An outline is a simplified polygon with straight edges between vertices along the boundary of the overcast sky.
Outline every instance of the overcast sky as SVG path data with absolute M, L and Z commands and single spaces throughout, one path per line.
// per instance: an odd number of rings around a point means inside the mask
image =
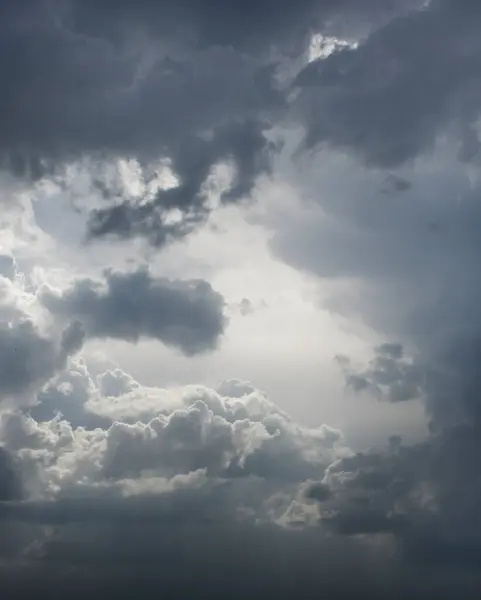
M 39 596 L 110 598 L 279 597 L 311 594 L 342 598 L 478 598 L 481 587 L 481 375 L 481 201 L 481 4 L 474 0 L 5 0 L 0 3 L 0 548 L 0 595 L 10 598 Z

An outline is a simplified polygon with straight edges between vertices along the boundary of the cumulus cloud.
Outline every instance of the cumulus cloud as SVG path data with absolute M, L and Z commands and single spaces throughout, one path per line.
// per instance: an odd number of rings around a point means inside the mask
M 41 302 L 54 316 L 70 320 L 74 319 L 82 323 L 89 337 L 100 338 L 113 338 L 136 342 L 141 338 L 153 338 L 180 349 L 187 356 L 215 348 L 224 329 L 225 321 L 223 312 L 224 298 L 213 290 L 209 283 L 202 280 L 182 281 L 154 277 L 144 268 L 129 273 L 106 271 L 104 282 L 90 279 L 76 280 L 68 290 L 58 293 L 54 290 L 45 288 L 41 293 Z
M 202 473 L 211 480 L 231 480 L 256 479 L 268 482 L 281 490 L 306 479 L 318 477 L 335 458 L 349 453 L 340 432 L 329 427 L 309 428 L 300 426 L 253 387 L 246 388 L 246 394 L 227 396 L 203 386 L 163 389 L 142 386 L 119 369 L 102 374 L 94 381 L 83 363 L 77 360 L 72 363 L 72 367 L 46 385 L 38 395 L 37 404 L 23 414 L 17 413 L 4 416 L 1 436 L 6 448 L 19 456 L 37 497 L 47 498 L 77 495 L 110 489 L 127 495 L 133 493 L 137 485 L 142 493 L 144 480 L 160 490 L 178 475 L 188 477 Z M 105 389 L 105 380 L 124 380 L 124 388 Z M 36 476 L 31 474 L 35 465 Z
M 442 580 L 469 592 L 474 573 L 463 570 L 464 584 L 457 573 L 447 570 L 440 579 L 431 580 L 411 561 L 401 561 L 388 539 L 351 539 L 352 534 L 403 536 L 404 549 L 416 548 L 401 515 L 423 510 L 423 497 L 411 494 L 424 482 L 425 455 L 393 441 L 390 453 L 383 455 L 353 455 L 344 445 L 340 433 L 325 427 L 315 429 L 299 426 L 250 384 L 229 381 L 218 387 L 233 391 L 231 397 L 198 385 L 169 392 L 145 388 L 117 369 L 92 380 L 82 361 L 75 361 L 74 368 L 59 377 L 56 385 L 64 387 L 69 378 L 83 382 L 84 395 L 77 394 L 77 426 L 55 414 L 54 404 L 40 421 L 25 413 L 12 413 L 3 419 L 0 436 L 3 445 L 2 480 L 11 482 L 12 472 L 23 481 L 26 499 L 19 504 L 12 495 L 0 504 L 0 527 L 10 526 L 9 539 L 21 540 L 21 545 L 2 547 L 2 586 L 16 581 L 16 590 L 23 589 L 17 576 L 21 573 L 40 588 L 60 577 L 65 584 L 79 579 L 89 588 L 97 581 L 108 582 L 110 592 L 117 598 L 120 589 L 146 585 L 159 580 L 165 592 L 191 594 L 193 590 L 173 575 L 183 570 L 219 595 L 219 579 L 225 571 L 238 578 L 238 586 L 245 591 L 253 586 L 288 598 L 296 590 L 326 585 L 340 597 L 352 597 L 354 587 L 387 597 L 400 597 L 408 591 L 435 598 Z M 93 429 L 81 422 L 86 413 L 106 406 L 135 390 L 138 415 L 125 419 L 120 413 Z M 124 385 L 106 388 L 115 395 L 106 397 L 104 382 L 122 379 Z M 43 404 L 55 386 L 53 381 L 38 398 Z M 159 564 L 170 566 L 158 579 Z
M 97 538 L 114 536 L 105 546 L 106 562 L 99 572 L 101 576 L 107 575 L 113 539 L 128 526 L 137 540 L 132 542 L 148 561 L 158 561 L 157 552 L 148 541 L 137 536 L 146 525 L 162 539 L 174 529 L 188 541 L 199 545 L 207 525 L 218 540 L 219 561 L 231 536 L 247 530 L 270 546 L 269 539 L 283 529 L 278 520 L 290 523 L 289 509 L 298 494 L 298 486 L 307 478 L 319 478 L 335 459 L 349 454 L 340 432 L 326 426 L 310 428 L 299 425 L 252 386 L 229 381 L 218 387 L 233 391 L 231 397 L 201 386 L 166 390 L 144 387 L 118 369 L 92 378 L 82 361 L 76 359 L 70 369 L 45 386 L 38 396 L 38 405 L 27 411 L 6 413 L 1 420 L 0 435 L 6 465 L 15 464 L 15 471 L 2 467 L 2 481 L 9 482 L 9 503 L 0 503 L 0 526 L 11 525 L 13 537 L 20 535 L 19 526 L 30 532 L 22 549 L 25 567 L 44 564 L 47 569 L 54 565 L 57 543 L 79 549 L 82 545 L 79 534 L 87 532 L 85 549 L 95 545 Z M 25 495 L 23 503 L 12 502 L 11 471 L 22 483 Z M 84 557 L 67 554 L 66 562 L 81 568 L 93 556 L 88 549 Z M 3 550 L 13 573 L 18 547 L 14 553 Z M 258 519 L 265 525 L 255 526 Z

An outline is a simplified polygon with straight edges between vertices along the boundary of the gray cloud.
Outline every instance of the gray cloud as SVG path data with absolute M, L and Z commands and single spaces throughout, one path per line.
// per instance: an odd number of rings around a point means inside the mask
M 58 486 L 57 478 L 64 482 L 60 494 L 82 494 L 82 486 L 94 493 L 97 488 L 117 492 L 124 487 L 134 493 L 137 483 L 142 494 L 142 478 L 146 478 L 145 493 L 168 486 L 168 481 L 180 475 L 202 482 L 204 478 L 238 481 L 252 479 L 266 482 L 280 490 L 309 478 L 317 478 L 334 459 L 348 452 L 340 432 L 326 426 L 311 428 L 300 426 L 256 389 L 244 383 L 243 395 L 228 392 L 231 382 L 225 382 L 222 393 L 200 386 L 169 390 L 142 386 L 119 369 L 102 374 L 94 381 L 83 363 L 75 360 L 69 369 L 52 380 L 38 393 L 37 404 L 23 414 L 5 416 L 2 431 L 7 449 L 21 453 L 27 467 L 40 450 L 44 455 L 44 466 L 38 465 L 37 484 L 44 486 L 42 494 L 47 495 Z M 128 384 L 121 389 L 105 388 L 105 379 L 112 381 L 113 374 Z M 88 468 L 82 457 L 88 439 L 88 461 L 97 466 Z M 62 429 L 70 439 L 68 444 L 58 428 L 58 418 L 62 419 Z M 68 455 L 70 464 L 61 465 Z
M 21 488 L 13 460 L 5 449 L 0 445 L 0 502 L 19 500 L 21 497 Z
M 375 355 L 367 369 L 359 371 L 353 367 L 348 357 L 338 357 L 338 361 L 343 369 L 347 385 L 358 392 L 366 391 L 375 395 L 381 399 L 386 396 L 391 402 L 401 402 L 414 399 L 418 399 L 422 396 L 423 388 L 427 375 L 416 363 L 404 359 L 402 345 L 385 343 L 375 349 Z
M 297 40 L 303 40 L 307 31 L 326 26 L 339 19 L 344 21 L 344 25 L 353 17 L 357 26 L 364 18 L 372 24 L 378 18 L 385 19 L 419 4 L 414 0 L 403 0 L 395 6 L 388 0 L 366 0 L 361 6 L 354 0 L 301 0 L 294 8 L 288 0 L 248 0 L 242 3 L 232 2 L 227 6 L 218 0 L 207 0 L 201 4 L 195 0 L 183 0 L 177 4 L 167 1 L 155 2 L 151 0 L 124 0 L 120 2 L 104 1 L 101 10 L 98 4 L 92 1 L 80 2 L 74 6 L 81 23 L 95 28 L 98 23 L 92 19 L 94 7 L 101 28 L 108 26 L 106 19 L 112 16 L 112 6 L 116 8 L 116 19 L 110 30 L 134 22 L 151 28 L 155 33 L 164 32 L 169 27 L 183 27 L 195 32 L 199 37 L 201 46 L 208 45 L 231 46 L 242 51 L 259 54 L 275 46 L 300 51 Z
M 230 202 L 250 193 L 258 175 L 267 171 L 269 166 L 269 145 L 262 132 L 270 126 L 264 116 L 283 105 L 272 81 L 273 71 L 252 57 L 240 54 L 231 47 L 221 47 L 210 42 L 202 48 L 195 48 L 195 31 L 187 32 L 187 39 L 182 33 L 188 27 L 171 2 L 116 5 L 72 2 L 51 3 L 42 1 L 20 9 L 9 1 L 4 9 L 0 37 L 3 58 L 0 64 L 0 78 L 9 82 L 7 94 L 0 103 L 1 153 L 5 155 L 4 164 L 20 175 L 42 176 L 52 171 L 60 174 L 64 166 L 87 155 L 97 162 L 126 157 L 136 157 L 149 174 L 161 158 L 170 158 L 181 183 L 178 189 L 158 194 L 138 208 L 121 197 L 114 207 L 101 207 L 91 214 L 89 233 L 95 237 L 110 234 L 123 237 L 141 235 L 158 245 L 186 233 L 204 218 L 207 210 L 201 188 L 213 167 L 220 162 L 232 161 L 236 168 L 236 179 L 222 200 Z M 174 227 L 164 223 L 166 213 L 173 207 L 182 210 L 182 220 Z M 186 10 L 201 19 L 208 15 L 194 3 L 191 7 Z M 165 30 L 171 12 L 175 22 Z M 136 21 L 138 36 L 132 33 Z
M 2 22 L 1 41 L 7 54 L 2 62 L 3 76 L 12 82 L 11 97 L 4 99 L 2 124 L 5 148 L 37 152 L 42 159 L 68 160 L 83 153 L 110 152 L 114 154 L 158 157 L 165 147 L 177 148 L 185 138 L 195 141 L 195 135 L 212 129 L 231 119 L 240 120 L 254 110 L 255 116 L 263 104 L 263 89 L 255 85 L 256 70 L 233 51 L 212 48 L 176 59 L 178 46 L 153 56 L 153 63 L 144 74 L 140 71 L 147 52 L 149 39 L 144 38 L 136 45 L 123 35 L 118 47 L 105 35 L 107 31 L 93 32 L 83 31 L 66 4 L 61 3 L 51 11 L 47 2 L 39 2 L 36 10 L 16 11 L 12 2 Z M 97 4 L 82 5 L 91 25 L 102 27 L 102 8 Z M 109 23 L 103 22 L 103 26 L 115 25 L 120 14 L 110 10 Z M 6 101 L 24 97 L 24 102 L 15 108 Z M 239 92 L 243 89 L 247 92 L 242 98 Z M 35 72 L 42 73 L 42 77 L 34 77 Z M 166 36 L 167 45 L 173 39 Z
M 196 137 L 186 140 L 185 144 L 173 158 L 176 173 L 180 178 L 180 183 L 177 187 L 158 191 L 153 199 L 134 205 L 129 201 L 124 200 L 112 207 L 96 209 L 91 213 L 89 224 L 89 234 L 92 238 L 111 234 L 126 238 L 139 235 L 145 237 L 155 246 L 161 246 L 173 239 L 182 237 L 206 219 L 209 213 L 203 187 L 213 167 L 222 162 L 230 161 L 234 163 L 236 171 L 233 184 L 221 196 L 221 202 L 232 202 L 250 194 L 260 173 L 269 173 L 271 146 L 263 135 L 263 123 L 250 121 L 235 123 L 229 126 L 216 129 L 208 140 Z M 176 209 L 182 211 L 182 218 L 172 223 L 168 222 L 169 210 Z
M 290 6 L 269 1 L 243 4 L 180 2 L 108 2 L 56 3 L 54 12 L 46 12 L 47 3 L 4 3 L 0 9 L 0 76 L 10 84 L 0 101 L 0 142 L 6 165 L 19 175 L 44 176 L 85 155 L 94 163 L 134 156 L 148 180 L 159 158 L 170 157 L 181 185 L 131 203 L 99 180 L 92 185 L 114 203 L 92 214 L 91 234 L 142 235 L 158 246 L 191 230 L 208 212 L 202 187 L 215 164 L 232 159 L 239 175 L 221 200 L 235 201 L 251 192 L 259 174 L 269 173 L 271 147 L 262 133 L 283 114 L 285 100 L 265 59 L 269 47 L 283 53 L 299 47 L 306 30 L 326 18 L 330 28 L 374 30 L 355 50 L 343 50 L 307 68 L 297 81 L 302 90 L 294 103 L 294 119 L 307 125 L 307 146 L 324 145 L 310 192 L 322 209 L 284 221 L 273 246 L 286 261 L 332 281 L 352 284 L 353 294 L 335 298 L 335 310 L 358 314 L 393 343 L 379 346 L 366 370 L 344 360 L 349 385 L 398 402 L 422 395 L 433 427 L 431 439 L 410 449 L 394 438 L 388 450 L 352 456 L 337 430 L 300 426 L 246 382 L 227 381 L 215 391 L 197 386 L 176 392 L 143 386 L 118 369 L 94 378 L 79 361 L 65 369 L 67 358 L 82 346 L 83 335 L 127 339 L 153 337 L 190 354 L 214 347 L 223 330 L 222 298 L 205 283 L 156 280 L 145 271 L 107 274 L 104 282 L 81 280 L 62 293 L 44 289 L 39 299 L 58 321 L 72 322 L 63 333 L 50 337 L 11 295 L 10 283 L 3 285 L 0 337 L 0 391 L 4 396 L 30 393 L 39 402 L 31 409 L 4 415 L 1 422 L 0 585 L 8 598 L 41 591 L 120 597 L 153 593 L 173 596 L 253 594 L 289 597 L 303 592 L 348 597 L 364 592 L 374 598 L 479 596 L 479 500 L 481 496 L 479 449 L 479 185 L 455 160 L 476 163 L 478 144 L 474 123 L 477 116 L 478 66 L 477 4 L 435 0 L 421 10 L 385 24 L 386 2 L 308 2 Z M 363 170 L 352 160 L 329 152 L 335 146 L 377 167 Z M 181 208 L 181 221 L 171 226 L 164 219 L 171 208 Z M 6 257 L 1 272 L 11 280 L 14 266 Z M 29 501 L 17 503 L 17 476 Z M 439 149 L 435 141 L 445 134 L 453 147 Z M 381 20 L 374 27 L 361 21 L 375 12 Z
M 15 585 L 15 591 L 28 591 L 27 580 L 39 590 L 53 586 L 59 595 L 65 586 L 72 586 L 73 594 L 89 592 L 93 597 L 119 597 L 133 593 L 148 597 L 160 586 L 166 594 L 194 597 L 200 586 L 215 598 L 225 594 L 225 587 L 236 581 L 234 596 L 256 589 L 284 599 L 299 591 L 311 593 L 325 587 L 338 598 L 351 598 L 355 593 L 364 592 L 380 598 L 450 598 L 454 590 L 461 591 L 468 597 L 475 597 L 479 578 L 472 569 L 453 569 L 449 561 L 433 578 L 433 571 L 413 562 L 401 562 L 398 555 L 381 542 L 377 547 L 362 541 L 323 533 L 319 528 L 286 529 L 275 525 L 253 523 L 249 516 L 235 516 L 229 509 L 229 496 L 216 489 L 203 492 L 193 490 L 175 491 L 165 496 L 109 499 L 69 499 L 52 503 L 0 504 L 0 520 L 36 532 L 41 543 L 33 544 L 16 565 L 10 559 L 0 575 L 2 585 Z M 378 518 L 367 529 L 370 534 L 380 530 L 372 527 Z M 159 574 L 159 563 L 164 567 Z M 424 541 L 424 548 L 431 549 Z
M 424 402 L 432 434 L 425 443 L 407 449 L 395 442 L 390 452 L 377 452 L 340 461 L 321 482 L 330 488 L 318 500 L 320 519 L 334 531 L 346 535 L 394 535 L 403 559 L 432 567 L 462 565 L 478 570 L 481 533 L 479 526 L 480 470 L 474 457 L 479 455 L 480 391 L 479 371 L 481 323 L 478 315 L 481 298 L 478 273 L 481 254 L 479 222 L 478 134 L 480 66 L 478 48 L 478 3 L 439 0 L 377 29 L 356 48 L 339 50 L 327 59 L 310 65 L 299 78 L 298 115 L 305 119 L 308 146 L 321 148 L 312 161 L 313 171 L 304 170 L 302 181 L 293 173 L 302 195 L 314 201 L 307 209 L 278 224 L 272 247 L 289 264 L 317 275 L 333 293 L 326 303 L 331 310 L 360 318 L 390 343 L 377 347 L 366 369 L 345 358 L 340 361 L 350 388 L 396 402 L 418 398 Z
M 17 273 L 17 265 L 14 257 L 10 254 L 0 254 L 0 275 L 8 279 L 13 280 Z
M 331 144 L 343 150 L 353 151 L 369 164 L 395 166 L 415 156 L 433 144 L 439 135 L 444 135 L 454 130 L 461 139 L 473 138 L 471 128 L 479 117 L 479 104 L 477 100 L 481 83 L 481 67 L 478 28 L 477 24 L 480 8 L 477 2 L 458 2 L 451 0 L 436 0 L 421 8 L 391 21 L 371 34 L 356 49 L 342 48 L 327 58 L 311 64 L 298 76 L 296 84 L 301 88 L 299 111 L 307 129 L 306 143 L 308 147 L 324 143 Z
M 63 368 L 68 357 L 79 349 L 83 341 L 83 332 L 74 324 L 65 330 L 59 343 L 40 334 L 31 320 L 24 320 L 15 325 L 0 328 L 0 396 L 12 396 L 27 393 L 54 375 L 59 369 Z
M 476 431 L 469 427 L 457 426 L 435 435 L 424 443 L 406 448 L 395 439 L 389 451 L 357 455 L 340 460 L 329 467 L 322 482 L 311 485 L 307 490 L 308 497 L 318 502 L 320 523 L 329 530 L 346 537 L 379 534 L 393 536 L 397 540 L 396 555 L 406 564 L 415 564 L 424 568 L 435 568 L 436 578 L 440 568 L 465 568 L 479 572 L 479 551 L 480 547 L 479 530 L 476 526 L 480 485 L 479 474 L 473 457 L 479 448 Z M 315 494 L 319 487 L 321 495 Z
M 320 503 L 321 519 L 336 532 L 345 535 L 371 534 L 376 531 L 396 536 L 403 559 L 438 569 L 442 565 L 463 565 L 478 570 L 481 532 L 477 524 L 481 489 L 479 468 L 474 457 L 479 455 L 480 394 L 479 375 L 480 354 L 479 287 L 476 282 L 480 250 L 476 235 L 478 185 L 473 186 L 473 195 L 449 207 L 449 194 L 464 193 L 464 181 L 454 166 L 438 181 L 405 191 L 402 204 L 378 204 L 378 212 L 367 198 L 367 191 L 376 189 L 377 177 L 356 196 L 337 196 L 339 210 L 312 227 L 312 236 L 303 250 L 306 230 L 297 238 L 300 248 L 286 252 L 288 259 L 296 252 L 295 262 L 334 282 L 335 278 L 351 282 L 353 293 L 337 297 L 330 304 L 331 308 L 350 314 L 356 310 L 374 328 L 393 339 L 402 339 L 404 343 L 391 343 L 377 347 L 367 368 L 359 368 L 350 360 L 340 361 L 351 389 L 395 402 L 419 398 L 424 402 L 432 433 L 429 441 L 415 448 L 406 448 L 388 458 L 375 453 L 358 460 L 358 465 L 342 462 L 336 489 L 331 489 L 332 497 Z M 416 205 L 419 216 L 442 220 L 447 230 L 436 238 L 410 216 L 411 229 L 404 226 L 406 216 Z M 437 203 L 431 203 L 429 197 L 442 186 L 448 191 L 435 196 Z M 360 204 L 367 211 L 363 216 Z
M 355 312 L 386 337 L 404 342 L 377 347 L 369 366 L 360 369 L 350 360 L 341 361 L 350 388 L 396 402 L 419 398 L 424 402 L 432 433 L 426 443 L 386 458 L 375 453 L 360 459 L 357 466 L 344 462 L 331 498 L 320 503 L 321 519 L 336 532 L 346 535 L 372 534 L 376 531 L 396 536 L 403 559 L 438 569 L 442 565 L 460 565 L 478 570 L 481 533 L 479 528 L 480 470 L 474 457 L 479 455 L 480 394 L 479 375 L 480 354 L 479 289 L 477 275 L 480 252 L 477 233 L 478 184 L 473 184 L 472 193 L 457 203 L 456 194 L 465 192 L 465 180 L 456 166 L 452 166 L 442 175 L 438 166 L 430 184 L 425 181 L 404 192 L 400 204 L 391 197 L 388 205 L 368 200 L 368 192 L 376 193 L 377 176 L 358 188 L 358 195 L 337 195 L 338 206 L 328 217 L 320 218 L 311 231 L 297 236 L 299 247 L 282 247 L 283 255 L 335 284 L 339 281 L 350 282 L 353 294 L 335 296 L 329 306 L 350 315 Z M 442 221 L 447 231 L 434 235 L 414 218 L 415 213 L 427 223 L 430 217 Z M 283 245 L 281 233 L 276 243 Z M 435 194 L 444 185 L 445 192 Z
M 93 554 L 98 536 L 106 541 L 104 558 L 98 572 L 102 577 L 108 575 L 111 561 L 120 562 L 135 572 L 138 562 L 129 554 L 118 554 L 112 542 L 119 535 L 130 530 L 134 537 L 131 541 L 148 564 L 158 563 L 159 555 L 141 533 L 145 526 L 166 543 L 166 536 L 199 544 L 206 531 L 218 541 L 220 558 L 235 532 L 248 530 L 265 541 L 267 552 L 270 536 L 284 535 L 275 520 L 285 513 L 296 494 L 297 485 L 307 476 L 318 477 L 333 460 L 346 452 L 340 433 L 325 426 L 313 429 L 300 426 L 253 387 L 237 382 L 232 396 L 222 396 L 217 392 L 201 386 L 190 386 L 182 390 L 165 390 L 143 387 L 118 369 L 101 375 L 94 381 L 80 360 L 75 360 L 70 369 L 48 384 L 38 396 L 39 404 L 26 413 L 10 413 L 1 420 L 0 439 L 16 464 L 16 474 L 24 483 L 26 502 L 0 502 L 0 528 L 10 526 L 10 538 L 19 542 L 2 550 L 12 574 L 19 552 L 28 571 L 43 565 L 47 569 L 57 563 L 57 548 L 66 543 L 74 552 L 63 553 L 65 567 L 91 571 Z M 190 559 L 184 564 L 192 577 L 197 570 Z M 104 385 L 114 379 L 125 382 L 121 388 Z M 250 568 L 243 558 L 236 556 L 234 562 L 243 561 L 243 569 Z M 174 548 L 167 542 L 161 555 Z M 266 523 L 256 527 L 252 517 Z M 22 547 L 23 531 L 30 532 Z
M 224 329 L 225 319 L 223 313 L 224 299 L 206 282 L 201 280 L 185 281 L 174 281 L 153 277 L 145 268 L 129 273 L 106 271 L 104 282 L 87 279 L 75 281 L 69 289 L 59 293 L 45 288 L 41 294 L 41 301 L 53 315 L 61 318 L 79 320 L 83 325 L 89 337 L 121 339 L 136 342 L 142 337 L 157 339 L 167 345 L 177 347 L 188 356 L 215 348 Z
M 4 587 L 10 583 L 16 594 L 49 589 L 54 598 L 68 593 L 78 598 L 87 593 L 94 597 L 127 598 L 134 593 L 140 598 L 151 598 L 160 588 L 166 596 L 196 597 L 200 589 L 214 599 L 224 597 L 227 589 L 233 598 L 241 598 L 255 590 L 281 598 L 290 598 L 294 593 L 312 594 L 324 588 L 336 598 L 350 598 L 357 593 L 365 593 L 374 598 L 449 598 L 454 586 L 469 598 L 473 597 L 477 579 L 466 573 L 443 573 L 438 580 L 428 579 L 427 575 L 415 570 L 396 568 L 388 556 L 352 542 L 323 538 L 308 532 L 295 532 L 243 523 L 216 525 L 195 524 L 186 519 L 186 526 L 161 524 L 152 521 L 134 528 L 127 525 L 112 524 L 112 512 L 107 523 L 101 525 L 94 519 L 56 528 L 57 532 L 43 548 L 41 557 L 3 574 Z
M 479 453 L 480 396 L 479 375 L 480 343 L 478 266 L 480 254 L 478 227 L 479 182 L 469 180 L 463 166 L 457 164 L 451 153 L 440 150 L 400 173 L 414 184 L 401 195 L 378 194 L 386 173 L 360 171 L 354 163 L 331 156 L 327 168 L 340 169 L 316 188 L 322 213 L 312 216 L 301 232 L 295 224 L 284 224 L 275 242 L 276 250 L 291 263 L 315 273 L 332 284 L 343 282 L 348 293 L 335 292 L 329 307 L 349 315 L 357 314 L 386 338 L 403 341 L 377 347 L 367 368 L 359 368 L 350 360 L 341 360 L 349 387 L 393 402 L 419 398 L 424 402 L 432 433 L 430 440 L 417 447 L 404 449 L 388 457 L 373 453 L 358 460 L 358 464 L 340 463 L 336 485 L 330 489 L 332 496 L 320 504 L 321 520 L 336 532 L 345 535 L 371 535 L 376 531 L 395 536 L 404 560 L 435 567 L 457 564 L 478 570 L 481 532 L 477 524 L 481 488 L 479 467 L 474 459 Z M 427 225 L 433 221 L 441 224 L 435 234 Z M 344 170 L 348 163 L 353 171 Z
M 0 276 L 0 404 L 3 408 L 4 402 L 28 401 L 44 383 L 65 367 L 70 356 L 74 355 L 82 347 L 84 335 L 83 329 L 78 322 L 72 322 L 61 328 L 48 328 L 36 310 L 35 297 L 25 291 L 22 277 L 18 274 L 15 260 L 11 255 L 6 255 L 4 272 Z
M 202 191 L 207 175 L 219 162 L 231 161 L 237 170 L 232 188 L 222 195 L 222 202 L 236 201 L 251 193 L 259 176 L 269 174 L 272 148 L 264 135 L 286 113 L 286 91 L 279 82 L 277 67 L 284 56 L 299 58 L 306 50 L 311 33 L 327 26 L 364 31 L 370 21 L 383 21 L 419 2 L 406 0 L 394 9 L 390 0 L 368 0 L 361 6 L 352 0 L 304 0 L 295 4 L 270 0 L 222 3 L 217 0 L 200 3 L 196 0 L 123 2 L 64 0 L 57 2 L 27 0 L 19 4 L 12 1 L 3 3 L 0 33 L 0 79 L 9 83 L 0 101 L 0 151 L 4 166 L 20 176 L 62 178 L 63 167 L 87 156 L 96 163 L 128 157 L 138 159 L 148 180 L 161 159 L 169 158 L 181 182 L 177 190 L 160 191 L 137 206 L 121 193 L 113 205 L 102 203 L 90 214 L 88 237 L 143 236 L 157 247 L 186 234 L 204 220 L 210 209 Z M 175 225 L 166 221 L 172 206 L 182 211 Z M 100 185 L 110 198 L 113 191 Z

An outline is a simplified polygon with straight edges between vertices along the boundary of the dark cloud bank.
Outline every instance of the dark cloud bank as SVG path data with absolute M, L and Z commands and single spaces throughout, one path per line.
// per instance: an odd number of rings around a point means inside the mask
M 368 366 L 354 365 L 347 357 L 339 357 L 348 385 L 359 393 L 370 392 L 391 403 L 423 399 L 433 436 L 416 447 L 406 448 L 393 438 L 390 453 L 359 456 L 330 469 L 325 481 L 331 480 L 330 494 L 321 493 L 323 510 L 333 514 L 329 525 L 340 534 L 389 532 L 402 542 L 402 558 L 435 569 L 466 567 L 478 573 L 481 544 L 481 530 L 477 524 L 481 497 L 479 457 L 481 391 L 479 373 L 481 340 L 479 266 L 480 257 L 479 104 L 480 67 L 479 60 L 479 2 L 432 1 L 422 9 L 388 22 L 353 49 L 340 49 L 324 60 L 312 63 L 296 79 L 300 92 L 295 105 L 308 134 L 303 145 L 320 150 L 313 158 L 317 173 L 299 185 L 319 207 L 280 226 L 273 243 L 274 250 L 287 262 L 331 282 L 350 282 L 352 293 L 339 292 L 332 301 L 333 308 L 348 315 L 357 314 L 390 341 L 377 347 Z
M 89 222 L 89 237 L 144 237 L 157 246 L 190 232 L 208 213 L 202 185 L 215 165 L 228 161 L 235 167 L 235 179 L 221 197 L 224 202 L 236 201 L 250 194 L 258 177 L 269 173 L 273 148 L 265 135 L 286 110 L 286 86 L 279 80 L 277 67 L 283 56 L 296 55 L 305 50 L 309 33 L 325 22 L 373 18 L 395 12 L 389 0 L 367 0 L 362 6 L 351 0 L 336 2 L 331 0 L 273 1 L 230 2 L 189 0 L 180 2 L 147 0 L 118 2 L 26 0 L 3 2 L 0 35 L 0 79 L 8 82 L 0 101 L 0 152 L 5 166 L 18 174 L 38 178 L 53 172 L 62 180 L 62 167 L 85 156 L 98 163 L 128 157 L 139 160 L 146 181 L 152 181 L 160 158 L 168 158 L 180 180 L 178 188 L 159 191 L 136 205 L 126 199 L 124 193 L 115 194 L 102 180 L 91 182 L 114 202 L 91 212 Z M 180 209 L 182 218 L 173 224 L 167 219 L 170 208 Z M 416 3 L 412 0 L 404 1 L 398 10 Z
M 154 338 L 190 354 L 213 348 L 223 329 L 222 300 L 206 283 L 157 280 L 146 272 L 105 274 L 105 282 L 77 281 L 63 293 L 44 289 L 36 299 L 59 327 L 48 335 L 16 304 L 6 304 L 0 331 L 0 392 L 10 403 L 1 420 L 0 489 L 0 589 L 7 599 L 48 592 L 50 596 L 139 597 L 162 594 L 168 597 L 320 594 L 332 597 L 419 598 L 479 597 L 480 583 L 480 387 L 479 184 L 465 172 L 478 166 L 479 6 L 476 1 L 433 0 L 419 8 L 416 2 L 297 2 L 78 2 L 16 2 L 0 6 L 0 76 L 9 83 L 0 94 L 0 147 L 5 165 L 20 176 L 61 178 L 64 165 L 85 158 L 99 162 L 134 156 L 151 177 L 159 158 L 169 157 L 181 184 L 134 204 L 121 198 L 90 215 L 90 235 L 144 235 L 157 246 L 192 229 L 207 212 L 202 184 L 217 163 L 231 160 L 237 174 L 222 200 L 235 202 L 251 193 L 259 176 L 270 172 L 273 149 L 264 133 L 282 116 L 305 125 L 304 149 L 320 149 L 312 189 L 323 216 L 286 223 L 274 240 L 275 251 L 290 263 L 330 279 L 351 279 L 365 293 L 337 304 L 338 309 L 355 310 L 394 342 L 380 346 L 366 369 L 341 359 L 349 386 L 398 402 L 423 397 L 433 429 L 429 440 L 409 448 L 394 436 L 385 451 L 357 456 L 345 448 L 340 431 L 299 426 L 259 392 L 237 381 L 213 390 L 197 388 L 174 393 L 141 386 L 126 374 L 115 370 L 95 379 L 80 361 L 71 360 L 86 336 L 127 339 Z M 356 48 L 339 50 L 302 70 L 293 84 L 298 93 L 290 102 L 270 62 L 299 52 L 312 29 L 364 36 Z M 10 257 L 1 257 L 2 285 L 9 291 L 16 272 Z M 165 218 L 171 208 L 180 208 L 183 219 L 171 225 Z M 100 180 L 91 184 L 111 195 Z

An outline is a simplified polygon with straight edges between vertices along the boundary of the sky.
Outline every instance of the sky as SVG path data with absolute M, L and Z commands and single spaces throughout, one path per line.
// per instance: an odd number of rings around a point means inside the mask
M 478 598 L 481 585 L 481 443 L 481 281 L 481 176 L 481 5 L 474 0 L 4 0 L 0 4 L 0 538 L 0 593 L 7 598 L 114 598 L 279 597 L 307 594 L 338 598 Z

